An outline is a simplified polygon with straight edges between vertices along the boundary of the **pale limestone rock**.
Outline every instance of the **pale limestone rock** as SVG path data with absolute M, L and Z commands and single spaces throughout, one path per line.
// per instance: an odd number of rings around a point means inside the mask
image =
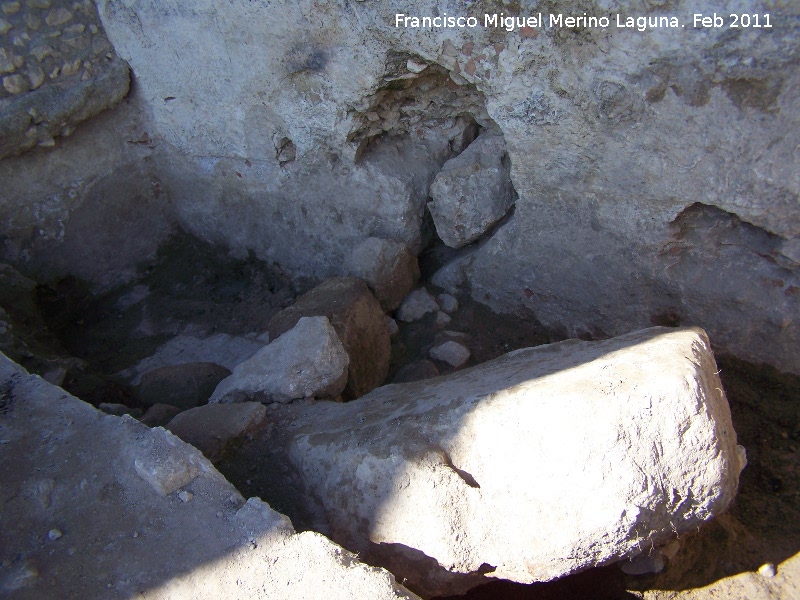
M 439 310 L 439 306 L 433 296 L 428 292 L 426 288 L 422 287 L 410 292 L 403 301 L 397 312 L 397 319 L 401 321 L 408 322 L 419 320 L 427 314 Z
M 387 567 L 428 596 L 459 593 L 482 581 L 483 564 L 494 566 L 491 576 L 526 583 L 551 580 L 593 566 L 636 557 L 698 527 L 726 509 L 736 494 L 739 473 L 745 464 L 706 335 L 699 329 L 650 328 L 601 342 L 569 341 L 512 352 L 496 360 L 434 380 L 386 386 L 348 405 L 289 405 L 277 410 L 289 424 L 283 453 L 303 478 L 306 509 L 323 511 L 333 538 Z
M 431 349 L 430 353 L 431 357 L 446 363 L 456 368 L 463 366 L 469 360 L 471 353 L 469 349 L 464 345 L 454 341 L 448 341 Z
M 220 382 L 210 398 L 211 403 L 225 403 L 255 400 L 266 403 L 283 403 L 307 397 L 322 398 L 334 398 L 340 395 L 345 388 L 349 358 L 334 329 L 326 317 L 302 317 L 292 329 L 280 336 L 253 356 L 235 367 L 231 376 Z

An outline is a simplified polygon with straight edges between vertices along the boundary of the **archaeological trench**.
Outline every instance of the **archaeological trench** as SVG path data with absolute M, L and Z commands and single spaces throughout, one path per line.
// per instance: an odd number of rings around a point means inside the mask
M 800 599 L 800 4 L 794 0 L 444 1 L 348 0 L 0 0 L 0 596 L 11 598 L 145 598 Z

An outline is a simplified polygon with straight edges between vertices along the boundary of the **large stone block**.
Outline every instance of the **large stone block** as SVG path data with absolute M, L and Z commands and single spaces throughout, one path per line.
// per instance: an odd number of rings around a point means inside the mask
M 271 340 L 291 329 L 303 316 L 326 316 L 335 330 L 350 359 L 347 382 L 344 392 L 345 399 L 357 398 L 382 384 L 388 372 L 390 353 L 390 339 L 383 312 L 380 305 L 363 281 L 353 277 L 329 279 L 299 298 L 296 302 L 273 317 L 268 328 Z
M 726 509 L 734 497 L 744 460 L 706 335 L 699 329 L 651 328 L 600 342 L 570 341 L 515 351 L 488 363 L 434 380 L 385 386 L 348 405 L 290 405 L 279 410 L 291 425 L 282 436 L 284 459 L 293 465 L 305 486 L 306 511 L 325 514 L 332 538 L 389 568 L 423 596 L 462 592 L 491 576 L 525 583 L 546 581 L 594 566 L 632 558 L 668 543 L 677 535 L 694 529 Z
M 514 203 L 514 192 L 509 173 L 504 138 L 496 135 L 481 135 L 460 154 L 446 163 L 434 180 L 430 193 L 433 200 L 428 206 L 436 227 L 437 234 L 449 247 L 458 248 L 480 239 L 492 226 L 506 215 Z

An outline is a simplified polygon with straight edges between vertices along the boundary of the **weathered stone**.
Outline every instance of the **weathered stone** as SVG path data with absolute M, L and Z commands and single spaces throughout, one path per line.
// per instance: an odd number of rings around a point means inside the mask
M 16 68 L 13 58 L 13 53 L 11 54 L 4 48 L 0 48 L 0 74 L 9 73 L 13 72 Z
M 406 322 L 412 322 L 420 319 L 430 312 L 439 311 L 439 306 L 436 301 L 426 288 L 422 287 L 411 292 L 403 301 L 397 312 L 397 319 Z
M 385 311 L 394 311 L 418 281 L 420 274 L 417 258 L 404 243 L 372 237 L 364 241 L 353 250 L 348 262 L 348 269 L 350 273 L 366 281 Z
M 50 7 L 52 3 L 52 0 L 26 0 L 26 5 L 31 8 L 42 9 L 46 9 Z
M 181 409 L 175 406 L 167 404 L 155 404 L 151 406 L 139 420 L 149 427 L 162 427 L 168 424 L 175 416 L 181 412 Z
M 514 202 L 514 192 L 509 173 L 509 167 L 504 162 L 506 155 L 505 142 L 502 136 L 481 135 L 460 154 L 446 163 L 435 179 L 431 188 L 432 201 L 428 205 L 436 227 L 437 235 L 450 247 L 459 248 L 480 238 L 498 221 L 507 214 Z
M 19 12 L 21 4 L 17 1 L 10 2 L 4 2 L 2 5 L 2 12 L 8 15 L 13 15 Z
M 38 88 L 43 84 L 45 79 L 45 75 L 43 71 L 40 67 L 33 67 L 28 69 L 26 73 L 28 80 L 30 84 L 30 89 L 34 90 Z
M 142 375 L 139 387 L 139 395 L 144 405 L 169 404 L 185 410 L 207 403 L 218 384 L 224 379 L 231 375 L 231 371 L 227 368 L 212 362 L 194 362 L 158 368 L 147 372 Z
M 491 576 L 525 583 L 545 581 L 594 566 L 637 556 L 699 526 L 726 509 L 736 494 L 739 473 L 745 465 L 708 341 L 701 329 L 652 328 L 600 342 L 569 341 L 515 351 L 488 363 L 429 381 L 384 386 L 358 401 L 342 405 L 299 404 L 275 411 L 287 421 L 284 458 L 294 465 L 305 486 L 299 501 L 324 512 L 332 537 L 391 570 L 425 596 L 460 593 L 484 579 L 486 565 L 492 565 Z
M 447 293 L 443 293 L 438 296 L 438 303 L 443 311 L 447 313 L 452 313 L 458 310 L 459 305 L 458 301 L 455 297 Z
M 57 27 L 62 25 L 71 20 L 73 16 L 71 12 L 63 7 L 53 9 L 49 12 L 45 19 L 46 24 L 52 27 Z
M 3 35 L 7 33 L 13 27 L 11 23 L 9 21 L 0 18 L 0 35 Z
M 399 327 L 396 321 L 392 318 L 387 315 L 386 318 L 387 327 L 390 337 L 393 337 L 399 333 Z
M 436 321 L 435 319 L 436 326 L 441 328 L 445 327 L 451 323 L 452 319 L 449 315 L 439 310 L 436 314 Z
M 245 402 L 234 404 L 210 404 L 190 409 L 174 417 L 169 423 L 166 428 L 183 440 L 197 448 L 213 463 L 218 462 L 233 445 L 241 442 L 244 437 L 262 424 L 266 415 L 266 408 L 263 404 L 254 402 Z
M 423 359 L 411 363 L 400 368 L 393 378 L 392 383 L 400 383 L 411 382 L 436 377 L 441 374 L 435 364 L 428 360 Z
M 231 376 L 223 380 L 216 388 L 210 399 L 212 403 L 227 403 L 254 400 L 266 403 L 283 403 L 307 397 L 320 398 L 336 398 L 344 390 L 348 377 L 349 358 L 335 330 L 326 317 L 301 317 L 295 326 L 248 359 L 235 367 Z
M 86 598 L 149 596 L 160 598 L 304 598 L 322 589 L 329 600 L 415 598 L 386 571 L 360 564 L 355 556 L 315 532 L 297 534 L 288 519 L 257 498 L 244 499 L 197 450 L 163 429 L 149 429 L 132 419 L 107 416 L 0 357 L 0 387 L 3 391 L 2 418 L 3 431 L 0 461 L 4 489 L 12 490 L 0 505 L 1 537 L 4 561 L 0 575 L 2 594 L 24 598 L 57 598 L 76 590 Z
M 388 372 L 390 353 L 390 342 L 383 312 L 379 304 L 364 282 L 352 277 L 329 279 L 302 296 L 291 306 L 278 313 L 270 322 L 268 329 L 272 339 L 289 330 L 304 316 L 327 316 L 349 357 L 348 378 L 344 393 L 345 399 L 357 398 L 382 384 Z
M 471 353 L 469 349 L 462 344 L 454 341 L 448 341 L 431 349 L 430 353 L 431 357 L 446 363 L 457 368 L 463 366 L 469 360 Z

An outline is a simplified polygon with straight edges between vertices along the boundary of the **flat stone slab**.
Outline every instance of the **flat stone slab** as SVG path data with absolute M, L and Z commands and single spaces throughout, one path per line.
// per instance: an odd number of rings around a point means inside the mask
M 398 585 L 389 572 L 361 564 L 356 557 L 315 532 L 295 533 L 290 521 L 256 497 L 246 501 L 198 451 L 162 428 L 151 429 L 128 417 L 108 416 L 26 371 L 0 354 L 0 476 L 4 496 L 0 508 L 0 597 L 27 599 L 52 598 L 128 598 L 189 600 L 199 598 L 312 598 L 323 589 L 326 598 L 346 599 L 359 598 L 417 598 Z
M 695 529 L 727 508 L 735 495 L 744 461 L 707 337 L 701 329 L 651 328 L 600 342 L 569 341 L 515 351 L 487 363 L 432 380 L 385 386 L 347 405 L 313 403 L 276 407 L 277 424 L 268 439 L 272 448 L 283 447 L 283 459 L 303 484 L 295 502 L 305 503 L 306 514 L 323 514 L 331 538 L 388 568 L 422 596 L 462 593 L 492 576 L 524 583 L 545 581 L 666 547 L 676 535 Z

